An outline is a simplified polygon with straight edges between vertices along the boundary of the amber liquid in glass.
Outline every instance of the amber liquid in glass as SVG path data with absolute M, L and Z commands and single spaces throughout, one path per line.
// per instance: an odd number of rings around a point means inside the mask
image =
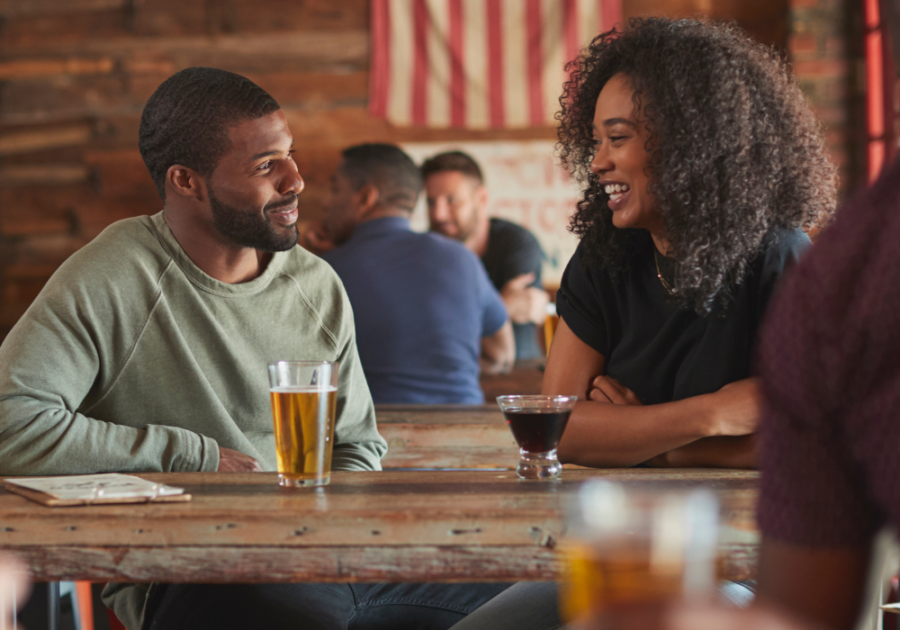
M 330 476 L 334 435 L 334 423 L 336 407 L 336 388 L 312 388 L 287 388 L 270 389 L 276 447 L 277 465 L 282 486 L 321 485 L 328 482 Z

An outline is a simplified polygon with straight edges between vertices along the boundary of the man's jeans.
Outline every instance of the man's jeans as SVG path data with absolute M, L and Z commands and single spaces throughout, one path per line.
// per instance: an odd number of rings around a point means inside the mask
M 249 630 L 257 628 L 272 630 L 446 630 L 509 586 L 509 584 L 477 583 L 443 584 L 380 583 L 376 584 L 303 584 L 205 585 L 183 584 L 155 585 L 148 602 L 144 630 Z

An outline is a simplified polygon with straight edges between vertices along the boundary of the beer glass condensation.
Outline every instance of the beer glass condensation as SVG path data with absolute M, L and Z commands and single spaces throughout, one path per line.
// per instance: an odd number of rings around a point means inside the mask
M 279 474 L 279 485 L 287 487 L 306 487 L 327 485 L 330 481 L 337 393 L 338 363 L 326 361 L 279 361 L 268 364 L 268 368 L 278 470 Z

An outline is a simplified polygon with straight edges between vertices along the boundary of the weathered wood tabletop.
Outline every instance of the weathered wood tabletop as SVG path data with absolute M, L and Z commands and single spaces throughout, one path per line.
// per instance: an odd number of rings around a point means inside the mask
M 388 443 L 389 449 L 381 464 L 385 469 L 408 468 L 488 469 L 513 469 L 518 463 L 518 448 L 502 414 L 497 405 L 376 405 L 376 414 L 379 431 Z
M 187 488 L 194 498 L 188 503 L 49 508 L 0 489 L 0 549 L 14 552 L 29 564 L 37 580 L 216 582 L 356 581 L 469 581 L 548 580 L 558 578 L 561 567 L 555 545 L 564 534 L 561 506 L 583 480 L 598 476 L 634 484 L 658 480 L 676 489 L 704 483 L 718 493 L 724 506 L 722 546 L 725 578 L 749 578 L 754 572 L 757 541 L 754 519 L 758 474 L 738 471 L 629 469 L 625 470 L 568 470 L 559 482 L 520 482 L 512 471 L 335 473 L 330 486 L 315 490 L 279 488 L 272 473 L 185 473 L 141 474 L 145 478 Z

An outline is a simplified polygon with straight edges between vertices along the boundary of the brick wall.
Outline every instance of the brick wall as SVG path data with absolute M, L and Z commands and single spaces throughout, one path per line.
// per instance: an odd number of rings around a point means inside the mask
M 839 169 L 841 198 L 865 182 L 865 148 L 864 144 L 865 116 L 865 98 L 863 81 L 862 32 L 861 11 L 858 0 L 790 0 L 790 31 L 788 47 L 794 73 L 801 87 L 823 125 L 830 154 Z

